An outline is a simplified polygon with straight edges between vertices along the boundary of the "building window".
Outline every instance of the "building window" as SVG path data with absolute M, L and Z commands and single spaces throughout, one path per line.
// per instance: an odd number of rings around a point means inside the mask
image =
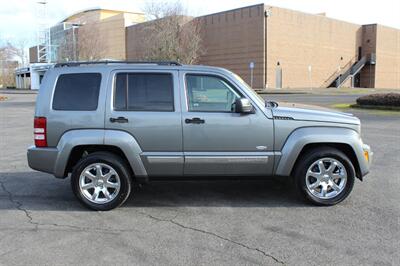
M 78 74 L 63 74 L 59 76 L 57 82 L 54 94 L 52 108 L 55 110 L 78 111 L 92 111 L 96 110 L 98 106 L 98 102 L 101 80 L 101 73 L 80 73 Z

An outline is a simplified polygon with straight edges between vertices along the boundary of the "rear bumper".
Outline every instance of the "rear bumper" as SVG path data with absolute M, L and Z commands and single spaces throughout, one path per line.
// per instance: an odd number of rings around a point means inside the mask
M 34 146 L 28 148 L 27 154 L 28 164 L 30 168 L 55 175 L 55 170 L 58 156 L 58 152 L 57 148 L 38 148 Z

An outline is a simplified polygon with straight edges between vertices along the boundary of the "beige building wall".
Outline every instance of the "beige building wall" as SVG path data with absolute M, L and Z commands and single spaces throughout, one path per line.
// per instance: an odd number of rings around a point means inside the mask
M 277 63 L 279 61 L 282 69 L 282 87 L 286 88 L 327 87 L 337 73 L 337 72 L 346 70 L 357 60 L 358 48 L 361 44 L 362 34 L 361 26 L 329 18 L 322 15 L 317 15 L 307 14 L 296 11 L 274 7 L 267 7 L 268 13 L 266 32 L 267 40 L 267 81 L 268 87 L 273 88 L 276 86 L 275 78 L 276 74 Z
M 377 25 L 376 46 L 376 58 L 375 87 L 378 88 L 400 88 L 400 30 L 380 25 Z
M 109 16 L 97 22 L 89 23 L 82 27 L 82 29 L 79 29 L 79 33 L 84 33 L 77 39 L 81 39 L 85 38 L 85 30 L 94 31 L 96 35 L 98 34 L 97 38 L 99 42 L 93 49 L 100 49 L 103 58 L 108 59 L 121 60 L 125 60 L 125 29 L 124 14 L 117 14 L 119 15 Z
M 203 45 L 205 53 L 200 58 L 199 63 L 213 66 L 224 67 L 240 75 L 244 80 L 250 84 L 250 72 L 249 65 L 251 61 L 255 63 L 253 87 L 262 87 L 265 82 L 265 52 L 264 5 L 258 5 L 205 16 L 197 18 L 200 22 L 202 30 Z
M 104 59 L 126 60 L 126 51 L 125 28 L 133 24 L 140 23 L 145 21 L 145 15 L 141 13 L 131 13 L 109 10 L 99 10 L 95 11 L 87 12 L 73 16 L 66 21 L 71 22 L 86 24 L 79 29 L 81 36 L 77 37 L 83 40 L 87 34 L 88 31 L 95 32 L 98 43 L 92 48 L 101 50 L 101 54 Z
M 144 58 L 145 54 L 145 48 L 143 40 L 147 23 L 152 23 L 150 22 L 146 22 L 140 24 L 129 27 L 127 27 L 125 31 L 126 37 L 126 56 L 127 60 L 134 61 Z
M 146 42 L 144 41 L 146 37 L 146 32 L 148 29 L 148 27 L 152 27 L 152 21 L 148 21 L 150 22 L 146 22 L 131 26 L 126 28 L 125 32 L 126 36 L 126 56 L 127 60 L 134 61 L 138 61 L 143 60 L 146 56 Z
M 126 60 L 126 51 L 125 28 L 135 24 L 144 22 L 147 19 L 143 13 L 135 13 L 115 10 L 99 9 L 92 9 L 73 14 L 60 23 L 71 23 L 78 24 L 81 26 L 75 31 L 78 51 L 80 51 L 81 56 L 80 60 L 94 60 L 103 59 Z M 35 45 L 29 49 L 29 58 L 31 63 L 37 62 L 37 49 Z M 66 32 L 65 35 L 68 43 L 72 43 L 72 31 L 70 32 Z

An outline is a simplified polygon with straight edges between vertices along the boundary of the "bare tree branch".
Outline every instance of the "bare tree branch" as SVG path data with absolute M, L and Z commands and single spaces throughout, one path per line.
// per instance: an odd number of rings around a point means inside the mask
M 15 57 L 15 55 L 17 48 L 13 46 L 9 43 L 7 43 L 7 44 L 0 47 L 0 87 L 11 87 L 15 86 L 14 72 L 16 67 L 18 67 L 18 63 Z
M 100 38 L 101 35 L 99 25 L 95 23 L 86 27 L 84 26 L 78 29 L 78 43 L 77 47 L 78 51 L 78 60 L 83 61 L 89 60 L 91 61 L 95 61 L 99 60 L 104 59 L 106 50 L 104 43 Z
M 144 24 L 143 33 L 143 47 L 144 51 L 142 59 L 149 60 L 168 60 L 177 61 L 186 64 L 194 64 L 202 53 L 200 30 L 200 24 L 191 17 L 187 16 L 183 5 L 178 1 L 173 3 L 167 2 L 150 1 L 146 3 L 145 11 L 152 21 Z
M 92 23 L 89 25 L 84 25 L 80 27 L 75 29 L 71 28 L 65 35 L 62 41 L 59 45 L 57 50 L 58 56 L 57 55 L 58 61 L 62 62 L 69 61 L 94 61 L 104 59 L 106 48 L 105 50 L 104 42 L 100 38 L 99 27 L 96 23 Z
M 18 60 L 19 64 L 20 67 L 24 67 L 28 65 L 28 52 L 29 40 L 27 39 L 22 38 L 12 42 L 8 42 L 7 45 L 9 47 L 9 51 L 12 57 L 13 55 L 14 59 Z

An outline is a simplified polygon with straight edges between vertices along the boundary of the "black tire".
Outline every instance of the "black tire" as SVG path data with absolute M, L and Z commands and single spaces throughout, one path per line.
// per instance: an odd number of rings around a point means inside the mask
M 295 167 L 293 175 L 295 183 L 297 190 L 304 199 L 311 203 L 315 205 L 322 206 L 330 206 L 335 205 L 341 202 L 347 198 L 351 192 L 353 188 L 355 180 L 355 170 L 353 165 L 350 159 L 342 152 L 334 148 L 330 147 L 323 146 L 323 147 L 313 149 L 307 152 L 300 158 Z M 343 189 L 339 194 L 332 198 L 328 199 L 322 199 L 317 197 L 311 193 L 307 187 L 306 180 L 306 175 L 309 168 L 313 163 L 322 158 L 331 158 L 335 159 L 341 163 L 345 167 L 347 174 L 347 180 L 345 185 Z
M 130 194 L 132 187 L 132 180 L 130 170 L 123 159 L 116 155 L 112 153 L 106 152 L 94 152 L 83 158 L 77 163 L 72 172 L 71 177 L 71 183 L 72 189 L 75 195 L 80 202 L 86 207 L 93 210 L 102 211 L 106 211 L 111 210 L 120 206 L 127 200 Z M 79 179 L 82 172 L 85 168 L 94 163 L 100 163 L 108 165 L 112 167 L 117 173 L 119 177 L 120 181 L 120 186 L 119 191 L 113 200 L 109 202 L 99 204 L 92 202 L 85 197 L 82 193 L 79 184 Z

